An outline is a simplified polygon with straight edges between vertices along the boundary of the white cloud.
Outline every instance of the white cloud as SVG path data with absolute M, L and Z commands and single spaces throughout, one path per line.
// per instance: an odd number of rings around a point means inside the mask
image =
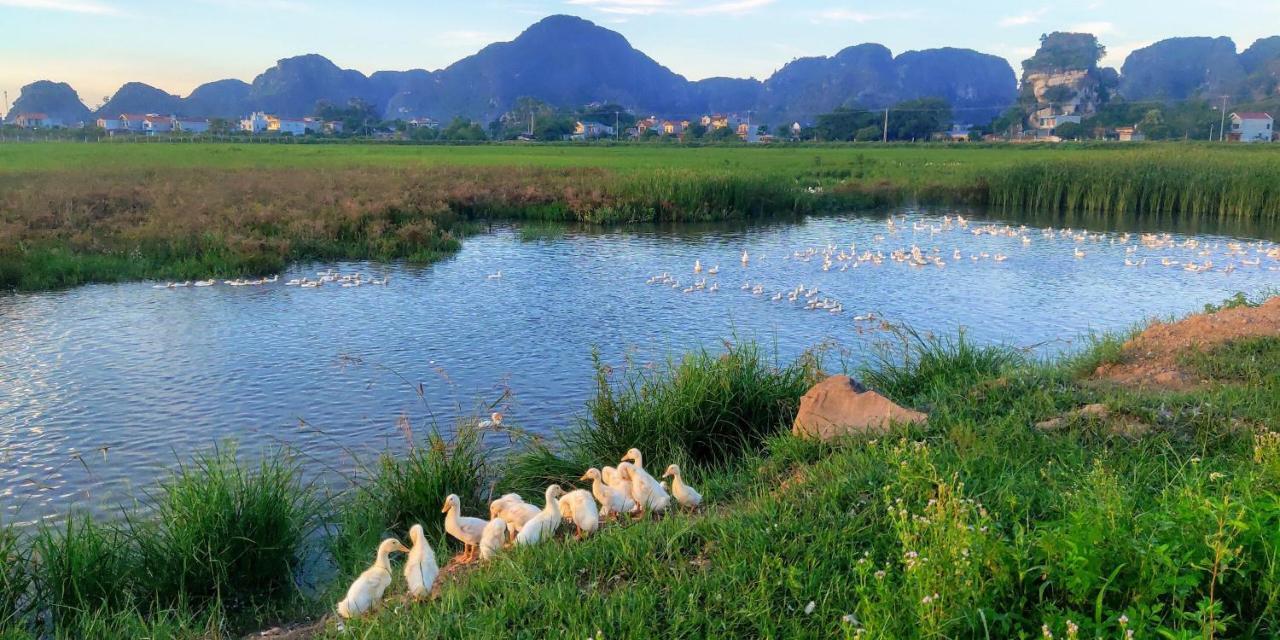
M 1151 45 L 1154 41 L 1147 40 L 1121 43 L 1107 47 L 1106 55 L 1100 62 L 1101 66 L 1113 67 L 1119 69 L 1123 64 L 1126 58 L 1134 51 Z
M 1109 34 L 1115 31 L 1115 24 L 1105 21 L 1095 21 L 1076 24 L 1071 26 L 1069 30 L 1073 32 L 1086 33 L 1092 34 L 1098 36 Z
M 121 13 L 116 7 L 91 0 L 0 0 L 0 6 L 39 10 L 100 15 L 115 15 Z
M 200 0 L 203 2 L 232 9 L 243 10 L 253 9 L 302 13 L 311 11 L 312 7 L 306 3 L 298 0 Z
M 567 4 L 588 7 L 604 13 L 619 15 L 679 14 L 701 16 L 705 15 L 746 13 L 772 4 L 777 0 L 723 0 L 719 2 L 707 2 L 687 3 L 670 0 L 567 0 Z
M 1020 26 L 1024 26 L 1039 22 L 1047 12 L 1047 9 L 1042 8 L 1036 10 L 1003 18 L 998 22 L 999 26 L 1004 28 Z
M 870 13 L 846 9 L 831 9 L 819 13 L 811 22 L 818 24 L 825 22 L 851 22 L 859 24 L 882 20 L 910 20 L 920 18 L 922 14 L 919 10 L 879 13 Z
M 454 47 L 465 46 L 486 45 L 495 42 L 499 39 L 498 35 L 490 32 L 466 30 L 452 30 L 442 32 L 436 37 L 441 44 Z

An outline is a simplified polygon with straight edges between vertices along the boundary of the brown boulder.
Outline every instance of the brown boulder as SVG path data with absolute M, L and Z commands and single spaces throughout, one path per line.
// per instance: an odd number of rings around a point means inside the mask
M 827 378 L 810 389 L 802 398 L 792 431 L 794 435 L 827 440 L 850 434 L 882 434 L 887 432 L 892 424 L 918 424 L 927 421 L 926 414 L 902 407 L 873 391 L 865 391 L 858 383 L 847 376 L 840 375 Z

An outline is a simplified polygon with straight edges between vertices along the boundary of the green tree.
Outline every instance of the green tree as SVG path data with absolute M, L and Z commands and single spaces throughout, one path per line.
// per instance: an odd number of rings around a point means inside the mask
M 951 106 L 946 100 L 939 98 L 921 98 L 900 103 L 890 109 L 889 139 L 893 140 L 916 141 L 927 141 L 936 133 L 948 128 L 952 120 Z
M 869 125 L 858 129 L 853 139 L 860 142 L 867 142 L 880 141 L 883 136 L 883 125 Z
M 338 121 L 342 123 L 344 134 L 349 135 L 366 135 L 374 130 L 382 127 L 382 121 L 377 109 L 374 105 L 357 98 L 353 98 L 344 106 L 338 106 L 323 101 L 317 104 L 314 115 L 319 118 L 326 121 Z
M 720 127 L 712 130 L 703 137 L 708 140 L 721 142 L 737 140 L 738 138 L 736 131 L 733 127 Z
M 866 127 L 874 125 L 879 118 L 877 114 L 865 110 L 848 107 L 838 107 L 830 113 L 819 115 L 815 128 L 819 137 L 824 140 L 831 141 L 846 141 L 853 140 L 859 131 Z
M 442 139 L 456 141 L 482 141 L 488 139 L 484 129 L 481 125 L 463 117 L 457 116 L 441 131 L 439 137 Z
M 617 124 L 620 131 L 624 131 L 628 128 L 635 126 L 637 117 L 621 105 L 614 103 L 599 105 L 592 105 L 584 108 L 577 114 L 580 120 L 593 121 L 610 126 Z
M 1084 137 L 1086 133 L 1086 129 L 1084 125 L 1076 123 L 1068 122 L 1057 126 L 1054 131 L 1055 135 L 1066 140 L 1078 140 Z

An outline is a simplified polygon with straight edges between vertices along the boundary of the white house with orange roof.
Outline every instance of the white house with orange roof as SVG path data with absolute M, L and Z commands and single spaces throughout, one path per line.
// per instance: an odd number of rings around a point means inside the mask
M 1230 129 L 1227 137 L 1233 141 L 1250 143 L 1255 142 L 1271 142 L 1275 137 L 1274 119 L 1270 114 L 1263 112 L 1236 112 L 1230 114 Z

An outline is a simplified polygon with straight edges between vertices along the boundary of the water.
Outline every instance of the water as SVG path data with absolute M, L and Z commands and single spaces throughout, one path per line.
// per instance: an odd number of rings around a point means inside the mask
M 154 289 L 151 283 L 88 286 L 61 292 L 0 296 L 0 520 L 23 523 L 64 513 L 72 505 L 102 512 L 134 500 L 190 453 L 230 439 L 250 453 L 284 442 L 301 451 L 308 469 L 325 478 L 352 469 L 352 456 L 404 446 L 403 417 L 419 434 L 431 420 L 448 425 L 458 414 L 481 415 L 496 401 L 510 423 L 537 433 L 552 433 L 577 417 L 592 386 L 591 350 L 598 345 L 606 362 L 650 366 L 695 347 L 720 348 L 722 338 L 759 338 L 784 361 L 819 343 L 839 344 L 837 356 L 855 364 L 888 340 L 880 318 L 947 335 L 962 327 L 976 340 L 1010 344 L 1048 354 L 1073 348 L 1090 332 L 1126 329 L 1147 318 L 1186 313 L 1239 292 L 1280 286 L 1280 261 L 1271 242 L 1215 235 L 1233 231 L 1204 226 L 1172 235 L 1170 242 L 1198 241 L 1199 247 L 1142 248 L 1135 233 L 1125 245 L 1118 230 L 1079 241 L 1057 231 L 1052 238 L 1030 222 L 1026 233 L 974 235 L 984 220 L 945 229 L 943 213 L 899 211 L 894 232 L 882 216 L 840 216 L 769 225 L 579 232 L 528 242 L 510 227 L 469 239 L 458 256 L 427 268 L 372 264 L 298 265 L 274 284 L 254 287 Z M 328 269 L 391 277 L 389 286 L 300 288 L 284 282 Z M 771 298 L 801 283 L 844 307 L 839 314 Z M 947 264 L 919 267 L 892 260 L 889 254 L 914 244 Z M 838 260 L 852 245 L 884 255 L 880 265 Z M 1160 265 L 1160 258 L 1215 265 L 1204 273 Z M 663 271 L 680 281 L 680 287 L 645 283 Z M 682 293 L 702 277 L 721 290 Z M 822 254 L 829 243 L 839 247 L 825 272 Z M 695 259 L 720 274 L 693 274 Z M 1230 255 L 1229 242 L 1240 242 L 1242 254 Z

